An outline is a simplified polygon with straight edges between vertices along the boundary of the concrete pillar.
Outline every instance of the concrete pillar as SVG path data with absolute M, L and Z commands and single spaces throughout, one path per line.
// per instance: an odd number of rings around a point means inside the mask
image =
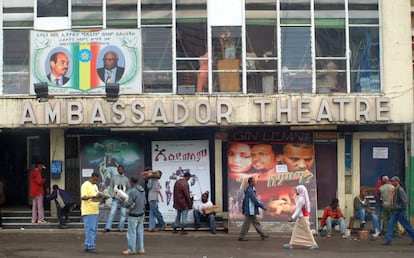
M 50 178 L 50 182 L 51 186 L 55 184 L 57 184 L 60 188 L 64 189 L 65 187 L 65 169 L 64 171 L 65 165 L 65 138 L 64 129 L 58 128 L 53 128 L 51 129 L 50 130 L 50 163 L 54 160 L 61 160 L 62 162 L 62 173 L 60 178 L 56 179 Z M 56 216 L 56 206 L 53 200 L 51 206 L 51 212 L 52 216 Z

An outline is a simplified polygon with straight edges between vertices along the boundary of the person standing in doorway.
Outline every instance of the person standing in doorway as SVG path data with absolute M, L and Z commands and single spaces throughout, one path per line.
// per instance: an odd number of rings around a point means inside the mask
M 192 207 L 192 199 L 190 195 L 190 190 L 188 182 L 192 175 L 188 172 L 185 172 L 182 179 L 177 180 L 174 186 L 173 195 L 174 202 L 173 206 L 177 211 L 176 219 L 175 220 L 172 233 L 178 233 L 177 228 L 181 226 L 181 234 L 188 234 L 188 232 L 184 230 L 187 224 L 188 212 Z
M 110 232 L 112 227 L 113 221 L 119 206 L 120 208 L 120 218 L 118 228 L 119 232 L 123 232 L 126 216 L 126 208 L 120 206 L 121 200 L 118 199 L 117 195 L 117 191 L 121 190 L 126 193 L 130 188 L 130 182 L 128 178 L 124 173 L 124 169 L 123 165 L 118 165 L 118 175 L 114 175 L 111 180 L 109 188 L 112 198 L 111 208 L 109 216 L 105 227 L 104 232 Z
M 308 192 L 306 187 L 303 185 L 297 185 L 296 188 L 296 192 L 298 196 L 298 199 L 296 203 L 296 207 L 295 211 L 289 219 L 289 223 L 296 219 L 293 229 L 290 241 L 289 243 L 282 246 L 287 249 L 292 249 L 294 245 L 299 246 L 303 246 L 307 247 L 311 250 L 318 249 L 319 247 L 316 242 L 310 229 L 310 223 L 309 219 L 311 210 Z
M 160 227 L 163 228 L 166 226 L 162 215 L 159 210 L 158 205 L 159 199 L 158 201 L 159 191 L 159 180 L 162 176 L 162 172 L 160 170 L 159 173 L 159 177 L 150 177 L 149 176 L 147 185 L 148 191 L 148 199 L 150 211 L 149 214 L 149 227 L 148 231 L 151 232 L 155 232 L 156 230 L 156 221 L 158 221 Z M 151 171 L 152 169 L 153 168 L 148 168 L 144 171 Z
M 238 240 L 241 241 L 247 241 L 249 240 L 245 237 L 249 229 L 251 224 L 252 224 L 261 237 L 262 241 L 270 237 L 263 231 L 263 230 L 256 216 L 259 214 L 259 208 L 266 210 L 263 204 L 257 199 L 256 194 L 255 185 L 256 187 L 256 179 L 251 176 L 248 180 L 248 187 L 246 188 L 242 206 L 242 212 L 245 216 L 244 220 Z
M 393 234 L 393 229 L 396 223 L 399 222 L 409 235 L 411 239 L 411 245 L 414 245 L 414 230 L 406 216 L 406 211 L 408 204 L 408 199 L 407 195 L 403 189 L 400 184 L 400 178 L 397 176 L 393 176 L 391 179 L 392 185 L 394 186 L 394 190 L 392 192 L 392 199 L 391 203 L 392 209 L 392 214 L 390 219 L 389 224 L 383 245 L 391 245 Z
M 99 175 L 97 172 L 93 172 L 90 178 L 81 185 L 81 215 L 83 220 L 85 233 L 85 238 L 84 247 L 85 252 L 93 253 L 97 253 L 95 241 L 98 227 L 99 203 L 95 198 L 97 197 L 98 193 L 98 189 L 97 184 L 99 180 Z
M 31 222 L 41 224 L 47 224 L 44 218 L 44 209 L 43 200 L 45 192 L 44 191 L 44 184 L 46 180 L 42 176 L 42 171 L 47 167 L 42 164 L 37 164 L 35 168 L 30 172 L 30 189 L 29 193 L 32 198 L 32 217 Z

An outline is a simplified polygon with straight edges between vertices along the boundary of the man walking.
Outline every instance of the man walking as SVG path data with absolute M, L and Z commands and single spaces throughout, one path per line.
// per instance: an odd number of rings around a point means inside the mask
M 248 180 L 248 187 L 246 188 L 242 206 L 242 212 L 245 217 L 241 230 L 238 240 L 241 241 L 249 241 L 245 236 L 247 234 L 251 224 L 252 224 L 261 237 L 262 241 L 270 237 L 263 231 L 263 230 L 256 216 L 259 214 L 259 208 L 266 210 L 266 209 L 262 203 L 257 200 L 255 187 L 256 183 L 255 178 L 251 177 Z
M 385 242 L 381 245 L 391 245 L 392 238 L 393 234 L 393 229 L 397 220 L 401 225 L 406 231 L 411 238 L 411 245 L 414 245 L 414 230 L 410 223 L 407 219 L 406 215 L 406 211 L 408 202 L 407 196 L 404 190 L 400 185 L 400 181 L 399 177 L 395 176 L 390 179 L 395 189 L 392 192 L 392 200 L 391 202 L 392 212 L 387 231 L 385 238 Z
M 177 213 L 172 233 L 178 233 L 177 228 L 181 226 L 181 234 L 188 234 L 188 232 L 184 230 L 187 223 L 188 212 L 192 207 L 192 200 L 190 196 L 190 190 L 188 182 L 191 176 L 190 172 L 185 172 L 183 178 L 179 179 L 175 184 L 173 193 L 174 203 L 173 207 L 177 210 Z
M 128 178 L 124 174 L 124 169 L 123 165 L 118 165 L 118 175 L 114 175 L 111 179 L 109 189 L 112 194 L 112 198 L 111 209 L 105 228 L 104 232 L 110 232 L 115 215 L 117 211 L 118 207 L 120 207 L 120 218 L 118 228 L 119 232 L 123 232 L 126 216 L 126 208 L 120 206 L 121 200 L 118 199 L 116 194 L 118 190 L 123 190 L 121 191 L 127 192 L 130 187 L 130 183 Z

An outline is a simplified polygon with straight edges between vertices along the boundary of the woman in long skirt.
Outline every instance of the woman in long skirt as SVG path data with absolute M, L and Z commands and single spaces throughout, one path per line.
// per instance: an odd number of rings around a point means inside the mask
M 298 198 L 295 211 L 289 220 L 289 222 L 296 220 L 292 233 L 291 238 L 289 243 L 282 246 L 287 249 L 291 249 L 295 246 L 303 246 L 308 248 L 312 250 L 319 248 L 317 243 L 316 243 L 310 228 L 309 215 L 310 217 L 310 203 L 307 188 L 303 185 L 296 186 L 296 191 Z

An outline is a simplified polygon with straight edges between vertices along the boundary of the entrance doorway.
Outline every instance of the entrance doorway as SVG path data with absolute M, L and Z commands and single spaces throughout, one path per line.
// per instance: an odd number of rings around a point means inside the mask
M 381 175 L 386 175 L 390 177 L 395 176 L 399 176 L 402 184 L 405 188 L 404 182 L 405 184 L 404 176 L 405 160 L 404 145 L 403 140 L 361 140 L 360 147 L 361 158 L 360 169 L 360 180 L 361 186 L 370 187 L 375 187 L 377 181 Z
M 315 164 L 317 185 L 317 189 L 318 209 L 323 209 L 331 203 L 332 198 L 337 197 L 337 183 L 338 179 L 337 166 L 337 143 L 332 141 L 326 142 L 319 141 L 315 143 Z
M 31 130 L 11 131 L 4 130 L 0 135 L 0 178 L 4 183 L 4 189 L 6 197 L 6 202 L 5 206 L 22 206 L 26 207 L 31 205 L 29 198 L 29 173 L 32 167 L 37 163 L 44 163 L 49 169 L 49 135 L 48 130 L 43 130 L 29 129 Z M 49 180 L 49 174 L 45 174 L 46 178 Z

